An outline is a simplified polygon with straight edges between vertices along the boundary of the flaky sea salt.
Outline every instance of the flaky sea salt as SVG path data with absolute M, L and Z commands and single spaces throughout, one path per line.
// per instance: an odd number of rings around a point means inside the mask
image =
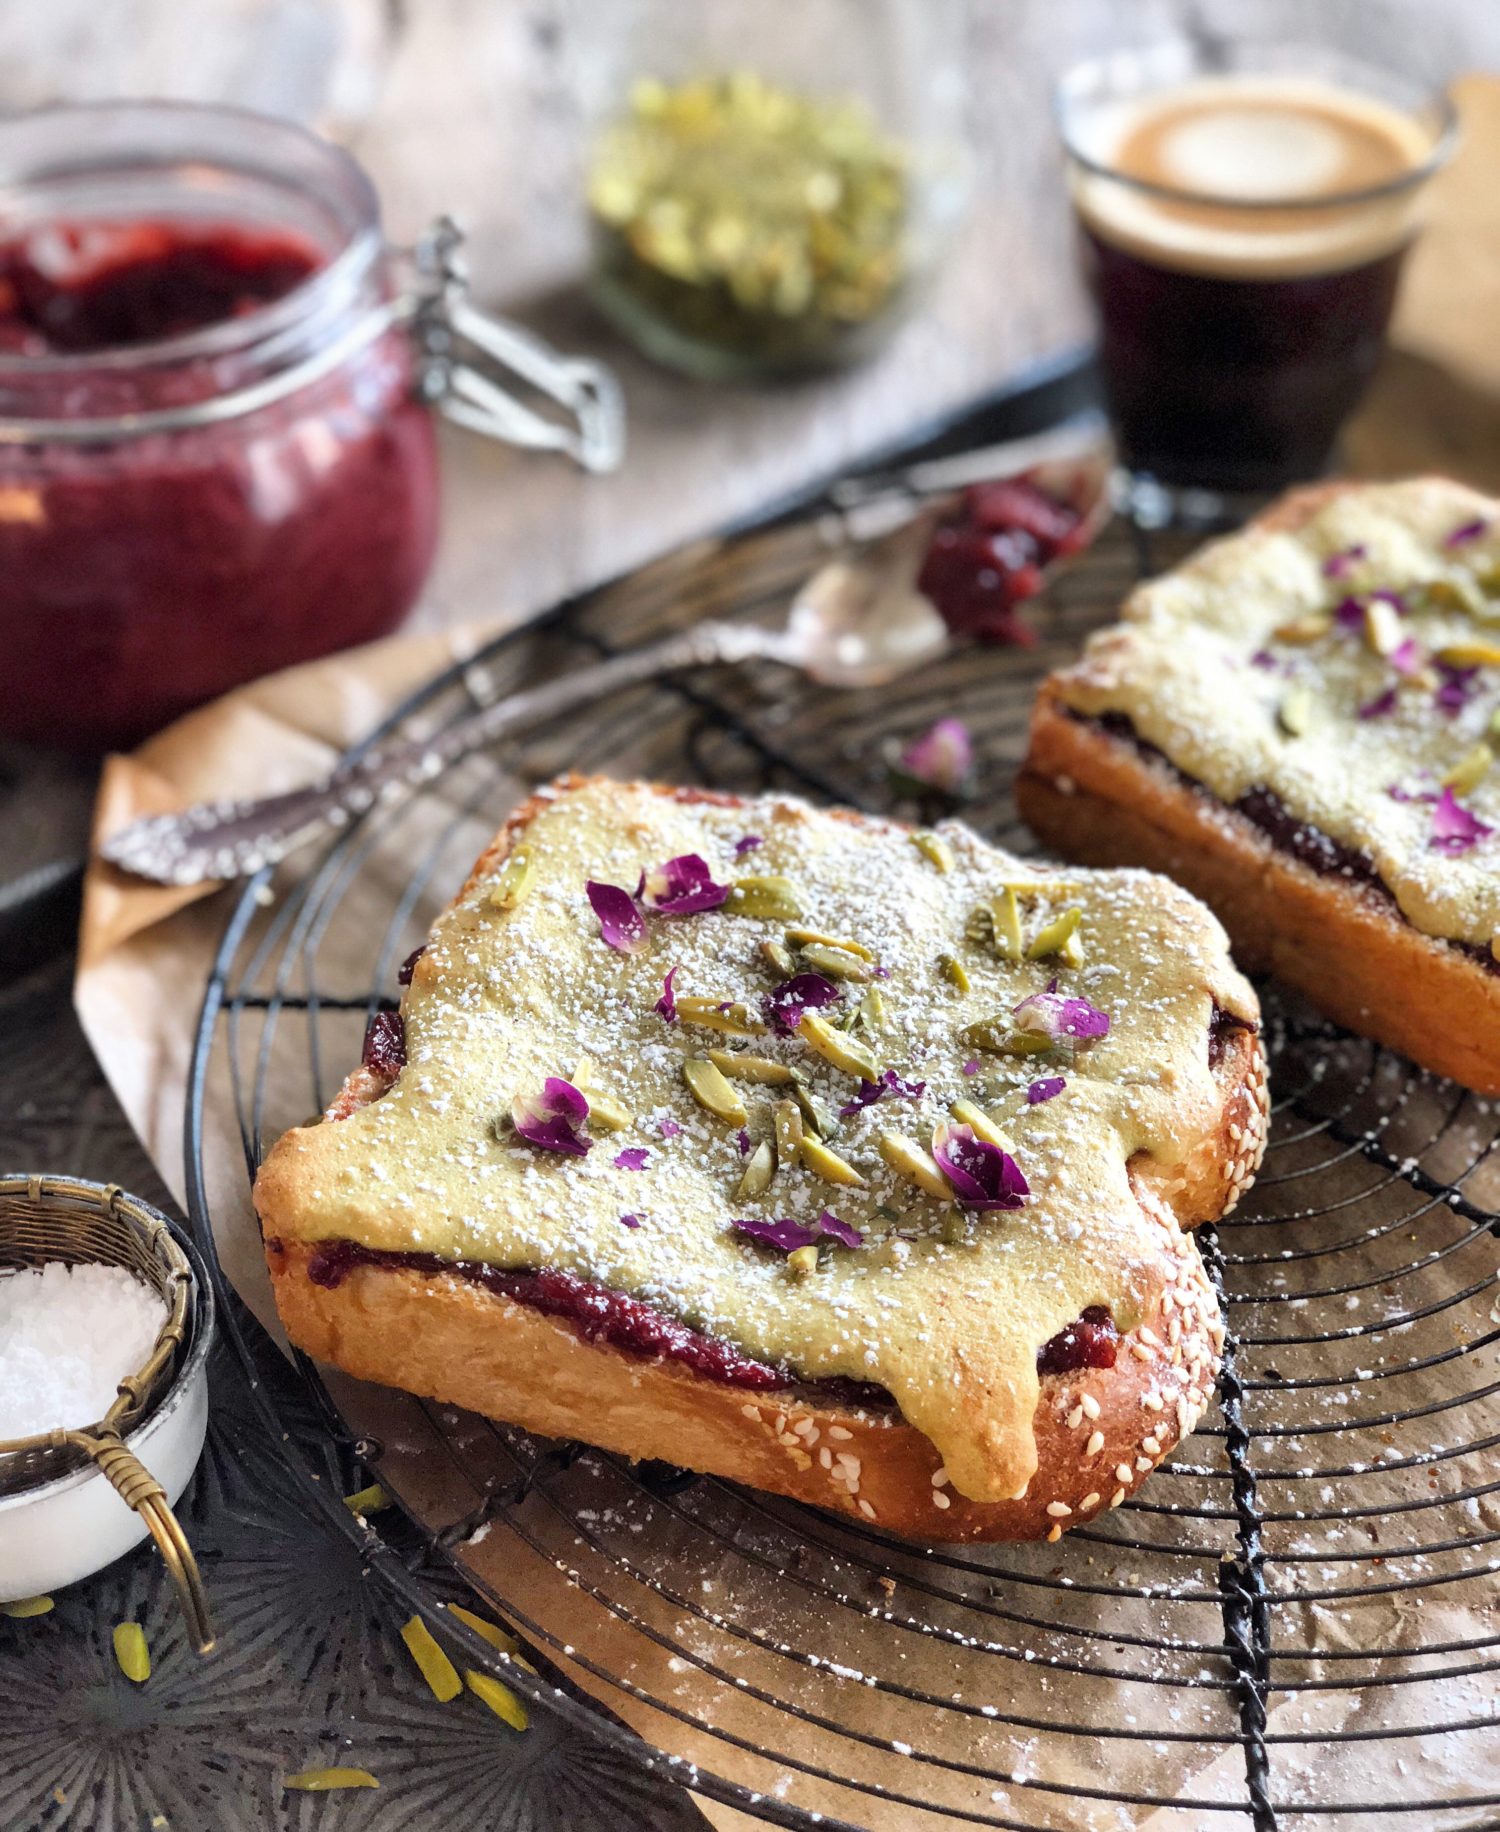
M 27 1437 L 61 1427 L 85 1427 L 98 1421 L 114 1401 L 120 1380 L 139 1368 L 148 1358 L 167 1315 L 160 1297 L 123 1268 L 91 1264 L 71 1267 L 52 1261 L 42 1267 L 0 1277 L 0 1440 Z

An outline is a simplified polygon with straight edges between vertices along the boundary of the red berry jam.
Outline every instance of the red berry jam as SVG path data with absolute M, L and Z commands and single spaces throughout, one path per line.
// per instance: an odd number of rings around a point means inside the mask
M 403 1020 L 399 1012 L 382 1011 L 375 1014 L 369 1022 L 363 1046 L 362 1061 L 364 1067 L 388 1081 L 394 1081 L 407 1060 Z
M 1074 551 L 1084 538 L 1083 519 L 1074 507 L 1049 495 L 1028 478 L 1013 478 L 975 485 L 967 489 L 960 508 L 936 528 L 918 579 L 918 589 L 932 601 L 954 632 L 988 641 L 1031 644 L 1036 637 L 1015 613 L 1018 605 L 1042 589 L 1042 567 L 1061 554 Z
M 336 310 L 319 284 L 336 252 L 292 231 L 188 219 L 43 222 L 0 245 L 0 420 L 25 434 L 0 444 L 0 663 L 7 737 L 90 749 L 129 744 L 191 707 L 251 678 L 391 631 L 423 583 L 436 542 L 436 452 L 428 411 L 415 397 L 412 347 L 404 329 L 383 329 L 274 401 L 244 405 L 246 391 L 310 362 L 379 304 L 380 271 Z M 202 408 L 204 423 L 142 432 L 132 415 Z M 77 444 L 32 423 L 97 421 L 108 431 Z
M 1115 1365 L 1121 1336 L 1107 1307 L 1097 1305 L 1085 1308 L 1079 1318 L 1047 1341 L 1037 1353 L 1037 1366 L 1039 1375 L 1060 1375 L 1084 1369 L 1108 1369 Z

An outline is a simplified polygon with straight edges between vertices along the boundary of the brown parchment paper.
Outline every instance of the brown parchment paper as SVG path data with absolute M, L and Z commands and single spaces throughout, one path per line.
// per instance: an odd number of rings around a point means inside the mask
M 921 1552 L 892 1555 L 889 1593 L 826 1530 L 815 1553 L 847 1608 L 825 1662 L 790 1664 L 775 1646 L 817 1639 L 773 1567 L 789 1543 L 717 1491 L 704 1503 L 720 1536 L 711 1540 L 586 1458 L 519 1534 L 499 1524 L 464 1547 L 467 1569 L 589 1692 L 681 1762 L 686 1785 L 698 1761 L 754 1790 L 884 1832 L 926 1832 L 972 1813 L 1087 1832 L 1191 1832 L 1236 1821 L 1210 1807 L 1244 1800 L 1242 1755 L 1168 1738 L 1234 1733 L 1223 1695 L 1147 1684 L 1184 1661 L 1122 1644 L 1118 1680 L 1068 1672 L 1048 1662 L 1101 1620 L 1090 1580 L 1129 1590 L 1132 1556 L 1059 1545 L 976 1554 L 971 1613 L 924 1584 Z M 1436 1643 L 1458 1648 L 1496 1633 L 1496 1581 L 1481 1560 L 1440 1588 L 1364 1583 L 1378 1554 L 1399 1577 L 1435 1569 L 1401 1507 L 1430 1499 L 1430 1473 L 1419 1463 L 1380 1473 L 1376 1516 L 1330 1531 L 1296 1523 L 1319 1499 L 1298 1474 L 1299 1439 L 1277 1439 L 1261 1502 L 1289 1519 L 1267 1529 L 1279 1585 L 1329 1596 L 1277 1610 L 1277 1645 L 1324 1651 L 1276 1676 L 1319 1688 L 1273 1695 L 1271 1733 L 1305 1739 L 1276 1745 L 1276 1786 L 1285 1808 L 1329 1796 L 1372 1803 L 1372 1814 L 1340 1816 L 1344 1828 L 1374 1827 L 1382 1802 L 1500 1794 L 1500 1739 L 1400 1733 L 1434 1723 L 1434 1687 L 1452 1724 L 1495 1715 L 1496 1676 L 1459 1654 L 1426 1658 L 1408 1670 L 1454 1673 L 1419 1685 L 1359 1687 L 1374 1658 Z M 1500 82 L 1476 77 L 1459 85 L 1466 151 L 1435 188 L 1431 229 L 1413 257 L 1391 358 L 1347 437 L 1351 469 L 1366 476 L 1443 468 L 1500 492 Z M 478 645 L 481 630 L 396 639 L 266 679 L 190 716 L 103 771 L 95 833 L 198 799 L 274 792 L 316 776 L 409 688 Z M 170 1188 L 183 1201 L 183 1095 L 200 997 L 228 910 L 225 893 L 150 889 L 96 864 L 88 871 L 75 994 L 79 1016 L 109 1080 Z M 433 894 L 409 912 L 416 938 L 520 789 L 493 767 L 474 808 L 475 779 L 460 771 L 420 815 L 366 858 L 322 961 L 347 959 L 349 993 L 369 985 L 369 931 L 385 925 L 417 847 L 445 847 Z M 387 1446 L 381 1478 L 432 1525 L 464 1518 L 489 1480 L 514 1473 L 488 1428 L 395 1394 L 336 1380 L 348 1416 Z M 220 1254 L 232 1280 L 263 1320 L 274 1327 L 224 1064 L 216 1062 L 206 1102 L 205 1169 Z M 1417 1102 L 1407 1118 L 1415 1154 L 1438 1133 L 1473 1201 L 1499 1204 L 1490 1115 L 1446 1133 Z M 916 1783 L 906 1747 L 1087 1792 L 1086 1796 L 955 1781 L 941 1809 L 901 1803 L 931 1785 L 931 1769 Z M 1378 1396 L 1403 1411 L 1428 1405 L 1477 1445 L 1500 1430 L 1493 1398 L 1445 1416 L 1452 1378 L 1441 1361 Z M 1182 1582 L 1206 1584 L 1234 1542 L 1233 1523 L 1151 1521 L 1132 1530 L 1172 1544 Z M 1454 1537 L 1500 1531 L 1492 1450 L 1444 1463 L 1443 1485 L 1479 1491 L 1441 1516 Z M 271 1038 L 265 1138 L 305 1116 L 313 1102 L 295 1037 Z M 987 1701 L 1039 1721 L 1157 1728 L 1163 1740 L 1072 1739 L 1005 1728 L 983 1714 Z M 861 1683 L 862 1660 L 911 1688 L 977 1707 L 970 1716 L 902 1703 Z M 851 1794 L 797 1765 L 848 1771 L 850 1749 L 818 1720 L 859 1732 L 858 1772 L 892 1797 Z M 1357 1368 L 1357 1349 L 1317 1345 L 1280 1356 L 1286 1374 Z M 1172 1604 L 1176 1632 L 1212 1644 L 1220 1632 L 1216 1603 Z M 1108 1603 L 1111 1629 L 1159 1634 L 1161 1602 L 1120 1602 Z M 1451 1351 L 1453 1326 L 1445 1311 L 1415 1327 L 1402 1357 Z M 1149 1499 L 1193 1503 L 1202 1483 L 1166 1472 L 1154 1477 Z M 1159 1811 L 1119 1804 L 1126 1795 L 1191 1795 L 1202 1808 Z M 1028 1591 L 1027 1574 L 1076 1573 L 1077 1595 Z M 334 1081 L 358 1053 L 360 1018 L 350 1013 L 346 1051 L 328 1070 Z M 1433 1295 L 1457 1290 L 1473 1266 L 1459 1255 Z M 1488 1823 L 1478 1808 L 1442 1817 L 1444 1832 Z M 760 1694 L 795 1699 L 807 1715 L 794 1726 Z M 1370 1202 L 1357 1161 L 1348 1169 L 1350 1205 Z M 737 1811 L 701 1802 L 719 1827 L 748 1825 Z M 1219 1451 L 1200 1437 L 1185 1457 L 1212 1466 Z M 640 1631 L 619 1616 L 622 1569 Z M 1465 1385 L 1500 1377 L 1492 1351 Z M 987 1613 L 996 1597 L 1030 1628 Z M 1163 1553 L 1146 1553 L 1140 1577 L 1158 1576 Z M 1334 1462 L 1320 1438 L 1307 1462 Z

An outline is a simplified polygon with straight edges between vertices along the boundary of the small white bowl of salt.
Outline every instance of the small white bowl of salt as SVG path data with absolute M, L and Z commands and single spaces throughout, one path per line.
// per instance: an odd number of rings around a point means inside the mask
M 201 1454 L 207 1424 L 207 1359 L 213 1328 L 212 1298 L 196 1257 L 161 1213 L 116 1188 L 63 1177 L 0 1177 L 0 1603 L 39 1596 L 94 1574 L 151 1533 L 178 1588 L 190 1637 L 200 1652 L 212 1645 L 212 1629 L 195 1560 L 172 1511 Z

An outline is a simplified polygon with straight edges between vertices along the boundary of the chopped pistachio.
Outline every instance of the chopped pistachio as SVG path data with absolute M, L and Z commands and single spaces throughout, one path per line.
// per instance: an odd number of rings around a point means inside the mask
M 368 1515 L 390 1506 L 389 1496 L 379 1483 L 371 1485 L 343 1498 L 346 1506 L 354 1515 Z
M 794 1072 L 788 1065 L 771 1059 L 744 1053 L 715 1049 L 708 1051 L 709 1060 L 725 1075 L 731 1078 L 770 1085 L 790 1084 L 794 1078 Z
M 611 1132 L 626 1130 L 632 1123 L 633 1116 L 621 1101 L 610 1094 L 591 1089 L 587 1095 L 590 1123 Z
M 957 861 L 952 847 L 942 835 L 925 829 L 913 833 L 911 838 L 918 851 L 942 874 L 950 873 Z
M 462 1606 L 451 1602 L 447 1607 L 450 1613 L 473 1630 L 490 1645 L 514 1655 L 519 1655 L 520 1643 L 504 1629 Z
M 1044 1053 L 1053 1047 L 1053 1040 L 1046 1033 L 1021 1031 L 1015 1028 L 1007 1015 L 998 1015 L 978 1020 L 960 1030 L 959 1039 L 967 1047 L 996 1054 L 1027 1055 Z
M 939 973 L 960 992 L 970 991 L 970 982 L 968 974 L 961 961 L 953 954 L 943 953 L 938 958 Z
M 518 848 L 506 859 L 489 890 L 486 901 L 491 908 L 502 911 L 511 909 L 521 900 L 529 886 L 534 870 L 532 858 L 526 848 Z
M 790 978 L 796 971 L 795 963 L 792 955 L 782 943 L 772 938 L 765 938 L 758 945 L 762 957 L 780 979 Z
M 1472 586 L 1468 580 L 1434 579 L 1422 587 L 1422 600 L 1426 606 L 1439 609 L 1454 609 L 1477 614 L 1483 608 L 1476 584 Z
M 725 1033 L 729 1035 L 747 1038 L 766 1034 L 767 1026 L 754 1016 L 743 1003 L 693 995 L 679 995 L 676 1000 L 677 1017 L 680 1022 Z
M 969 1126 L 976 1136 L 986 1142 L 1008 1150 L 1012 1149 L 1012 1143 L 983 1109 L 967 1099 L 959 1099 L 952 1104 L 951 1111 L 956 1120 Z
M 737 1126 L 745 1126 L 748 1115 L 741 1096 L 713 1063 L 703 1058 L 688 1058 L 682 1065 L 683 1078 L 697 1103 L 711 1113 Z
M 773 1145 L 764 1139 L 755 1148 L 748 1160 L 736 1191 L 737 1197 L 752 1198 L 762 1195 L 769 1188 L 776 1171 L 776 1160 Z
M 879 1074 L 878 1064 L 871 1053 L 847 1034 L 839 1032 L 815 1011 L 804 1010 L 796 1031 L 810 1047 L 835 1067 L 864 1080 L 875 1081 Z
M 1305 683 L 1297 682 L 1289 688 L 1278 709 L 1277 716 L 1281 728 L 1288 736 L 1304 736 L 1311 726 L 1313 713 L 1313 698 L 1311 690 Z
M 1460 762 L 1442 778 L 1443 785 L 1452 788 L 1457 794 L 1466 795 L 1473 791 L 1486 776 L 1495 760 L 1495 754 L 1487 743 L 1481 741 L 1472 747 Z
M 1481 640 L 1471 640 L 1445 645 L 1437 650 L 1436 659 L 1441 663 L 1450 667 L 1461 668 L 1480 666 L 1500 666 L 1500 643 Z
M 866 982 L 872 978 L 872 970 L 866 961 L 842 948 L 820 943 L 808 943 L 802 949 L 802 958 L 806 966 L 833 980 Z
M 799 1279 L 815 1273 L 818 1265 L 818 1251 L 816 1245 L 810 1244 L 791 1251 L 785 1263 L 789 1274 Z
M 1388 657 L 1397 649 L 1403 639 L 1402 624 L 1396 608 L 1386 599 L 1377 598 L 1367 601 L 1364 608 L 1364 634 L 1367 645 L 1377 656 Z
M 889 1027 L 889 1017 L 883 993 L 879 986 L 871 986 L 865 993 L 860 1006 L 860 1017 L 864 1028 L 879 1031 L 886 1031 Z
M 32 1619 L 51 1612 L 54 1607 L 54 1599 L 49 1595 L 39 1595 L 0 1603 L 0 1615 L 12 1619 Z
M 530 1719 L 525 1706 L 511 1689 L 489 1675 L 473 1670 L 465 1670 L 464 1678 L 470 1689 L 499 1717 L 512 1728 L 518 1731 L 526 1731 Z
M 766 920 L 793 921 L 801 914 L 801 905 L 795 888 L 789 879 L 781 876 L 744 876 L 733 883 L 725 908 L 729 913 Z
M 952 1201 L 952 1191 L 936 1162 L 919 1144 L 902 1134 L 887 1131 L 880 1136 L 879 1145 L 881 1156 L 891 1169 L 939 1201 Z
M 945 1245 L 961 1246 L 968 1240 L 970 1232 L 969 1219 L 966 1213 L 959 1209 L 952 1209 L 943 1217 L 940 1226 L 940 1235 Z
M 830 935 L 822 932 L 802 927 L 793 927 L 786 930 L 786 940 L 789 945 L 805 949 L 808 944 L 819 944 L 840 949 L 870 963 L 875 962 L 876 957 L 873 951 L 863 944 L 849 938 Z
M 375 1776 L 363 1768 L 347 1766 L 329 1766 L 302 1771 L 286 1777 L 283 1784 L 285 1789 L 309 1792 L 327 1792 L 356 1788 L 378 1788 L 379 1784 Z
M 1288 644 L 1305 644 L 1313 642 L 1330 632 L 1333 626 L 1333 618 L 1325 613 L 1312 613 L 1295 618 L 1277 626 L 1271 632 L 1273 639 Z
M 803 1123 L 804 1137 L 809 1133 L 824 1139 L 834 1137 L 838 1130 L 838 1121 L 828 1108 L 814 1096 L 804 1082 L 799 1080 L 794 1084 L 793 1097 Z
M 796 1102 L 788 1098 L 777 1102 L 773 1116 L 775 1128 L 777 1157 L 780 1165 L 790 1167 L 799 1163 L 804 1134 L 802 1114 Z
M 414 1615 L 401 1627 L 401 1638 L 423 1678 L 439 1703 L 449 1702 L 460 1694 L 463 1688 L 462 1680 L 449 1657 L 420 1616 Z
M 579 1058 L 568 1079 L 581 1092 L 587 1092 L 591 1082 L 595 1066 L 592 1057 L 585 1055 Z
M 1019 962 L 1023 955 L 1023 943 L 1020 908 L 1015 887 L 1008 886 L 990 905 L 995 950 L 1003 959 Z
M 113 1647 L 117 1663 L 125 1677 L 136 1684 L 143 1684 L 149 1679 L 151 1671 L 150 1651 L 142 1626 L 136 1621 L 125 1621 L 115 1625 L 112 1634 Z
M 1060 954 L 1076 934 L 1082 919 L 1082 910 L 1075 906 L 1064 911 L 1041 929 L 1025 949 L 1025 959 L 1040 960 Z
M 865 1179 L 845 1160 L 817 1137 L 805 1136 L 800 1149 L 801 1165 L 826 1182 L 847 1187 L 865 1187 Z
M 1491 740 L 1500 740 L 1500 706 L 1491 715 L 1487 728 L 1487 734 Z

